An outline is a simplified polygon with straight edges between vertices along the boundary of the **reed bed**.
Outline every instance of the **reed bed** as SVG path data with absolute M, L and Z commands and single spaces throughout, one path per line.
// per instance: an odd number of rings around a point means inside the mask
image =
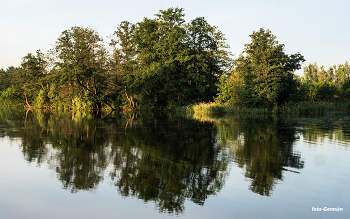
M 213 102 L 209 103 L 199 103 L 186 106 L 179 107 L 174 110 L 179 112 L 200 113 L 224 113 L 247 114 L 278 114 L 276 113 L 285 114 L 319 114 L 327 112 L 338 111 L 350 111 L 350 102 L 307 102 L 289 103 L 274 109 L 262 108 L 248 108 L 226 103 L 218 103 Z
M 263 108 L 248 108 L 237 106 L 230 104 L 225 104 L 212 102 L 210 103 L 199 103 L 191 105 L 176 108 L 176 111 L 180 111 L 194 113 L 244 113 L 259 114 L 270 113 L 271 111 L 267 109 Z

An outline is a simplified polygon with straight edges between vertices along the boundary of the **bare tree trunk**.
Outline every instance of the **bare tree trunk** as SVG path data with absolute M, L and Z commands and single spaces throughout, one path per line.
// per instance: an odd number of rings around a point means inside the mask
M 26 93 L 25 92 L 25 97 L 26 103 L 29 108 L 32 108 L 28 102 Z
M 130 96 L 130 99 L 128 96 L 126 91 L 125 90 L 125 94 L 128 100 L 131 107 L 132 111 L 134 111 L 135 105 L 134 101 L 133 100 L 132 96 Z

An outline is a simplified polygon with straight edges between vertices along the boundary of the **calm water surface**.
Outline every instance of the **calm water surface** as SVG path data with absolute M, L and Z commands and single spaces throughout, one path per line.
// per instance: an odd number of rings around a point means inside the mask
M 296 116 L 280 117 L 258 116 L 208 115 L 202 114 L 186 115 L 114 113 L 106 117 L 96 117 L 93 113 L 75 112 L 65 112 L 45 113 L 41 111 L 19 112 L 7 109 L 0 109 L 0 218 L 202 218 L 350 218 L 350 115 L 346 113 L 336 113 L 318 116 Z M 313 208 L 325 208 L 334 208 L 339 211 L 312 211 Z

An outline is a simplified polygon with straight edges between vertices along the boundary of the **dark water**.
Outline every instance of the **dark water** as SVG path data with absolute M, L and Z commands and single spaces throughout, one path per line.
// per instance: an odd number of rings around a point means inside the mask
M 350 218 L 350 115 L 346 113 L 304 117 L 300 116 L 277 117 L 263 116 L 242 116 L 197 114 L 191 115 L 114 113 L 106 117 L 96 117 L 95 114 L 80 111 L 47 113 L 40 111 L 23 112 L 0 108 L 0 218 L 202 218 Z M 320 211 L 312 211 L 314 207 Z

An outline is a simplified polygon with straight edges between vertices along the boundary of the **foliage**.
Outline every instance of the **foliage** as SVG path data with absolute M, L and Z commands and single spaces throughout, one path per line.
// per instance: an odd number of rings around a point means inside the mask
M 245 94 L 244 85 L 243 75 L 238 72 L 234 69 L 233 69 L 228 76 L 224 75 L 222 75 L 218 84 L 218 95 L 215 99 L 215 102 L 223 103 L 228 102 L 228 103 L 232 103 L 239 106 L 242 105 L 242 100 Z
M 245 45 L 245 50 L 234 62 L 231 58 L 231 54 L 226 50 L 230 47 L 225 43 L 224 34 L 201 17 L 196 18 L 188 22 L 184 20 L 184 8 L 170 8 L 161 11 L 152 18 L 146 18 L 135 24 L 125 21 L 120 23 L 108 45 L 95 29 L 76 26 L 62 32 L 52 49 L 45 55 L 38 49 L 35 54 L 29 53 L 23 57 L 21 65 L 0 70 L 0 105 L 24 105 L 29 108 L 99 109 L 107 109 L 155 110 L 172 109 L 189 105 L 190 109 L 198 103 L 209 103 L 213 101 L 220 103 L 227 103 L 228 108 L 214 105 L 210 108 L 214 111 L 244 111 L 248 108 L 277 112 L 285 103 L 303 101 L 346 100 L 350 99 L 350 65 L 346 63 L 326 69 L 316 63 L 304 66 L 304 78 L 298 78 L 294 73 L 305 59 L 299 53 L 290 55 L 285 54 L 283 44 L 279 44 L 271 31 L 262 28 L 250 35 L 251 42 Z
M 49 102 L 48 101 L 48 95 L 47 97 L 48 92 L 47 89 L 43 89 L 39 91 L 39 93 L 36 98 L 34 104 L 35 107 L 44 107 L 45 103 Z
M 224 42 L 223 34 L 214 27 L 210 26 L 204 18 L 196 18 L 188 24 L 185 23 L 183 9 L 175 8 L 171 8 L 157 13 L 155 19 L 144 18 L 143 21 L 133 25 L 127 22 L 122 22 L 115 34 L 118 38 L 111 43 L 115 46 L 113 59 L 117 77 L 116 81 L 120 81 L 120 89 L 124 94 L 128 101 L 131 108 L 153 108 L 157 109 L 172 108 L 173 106 L 182 105 L 199 101 L 208 101 L 212 100 L 216 90 L 215 86 L 220 76 L 229 65 L 229 53 L 225 51 L 226 45 Z
M 338 86 L 344 82 L 346 80 L 350 78 L 350 66 L 348 62 L 345 62 L 345 64 L 341 64 L 337 66 L 335 65 L 331 67 L 326 71 L 324 67 L 325 66 L 318 66 L 317 63 L 312 64 L 308 64 L 310 65 L 304 67 L 304 82 L 308 83 L 321 82 L 333 82 Z
M 342 96 L 346 99 L 350 99 L 350 78 L 346 78 L 340 85 L 340 91 Z
M 307 99 L 311 101 L 316 101 L 333 100 L 334 97 L 337 91 L 337 88 L 334 83 L 330 82 L 318 82 L 310 84 L 309 85 L 309 91 L 307 95 Z
M 58 39 L 55 46 L 56 57 L 57 59 L 56 65 L 59 70 L 59 84 L 64 86 L 68 84 L 69 90 L 70 88 L 72 96 L 81 95 L 87 91 L 94 100 L 94 102 L 99 110 L 101 107 L 101 101 L 108 105 L 104 100 L 105 95 L 104 90 L 105 89 L 107 57 L 107 51 L 102 42 L 102 38 L 98 35 L 96 31 L 90 28 L 73 27 L 69 30 L 63 31 L 61 35 Z M 71 97 L 73 103 L 74 97 Z
M 286 55 L 284 52 L 284 45 L 277 42 L 275 36 L 268 30 L 261 28 L 258 32 L 254 32 L 250 35 L 252 42 L 245 45 L 245 49 L 243 53 L 236 61 L 236 70 L 243 78 L 244 86 L 243 84 L 244 90 L 241 96 L 241 102 L 244 106 L 255 107 L 265 107 L 270 108 L 278 106 L 289 100 L 292 94 L 296 92 L 297 83 L 295 81 L 293 72 L 301 67 L 299 63 L 305 61 L 302 55 L 298 54 Z
M 0 90 L 0 106 L 8 106 L 21 105 L 21 99 L 19 95 L 18 96 L 19 92 L 13 87 L 10 87 L 5 90 L 1 92 Z

